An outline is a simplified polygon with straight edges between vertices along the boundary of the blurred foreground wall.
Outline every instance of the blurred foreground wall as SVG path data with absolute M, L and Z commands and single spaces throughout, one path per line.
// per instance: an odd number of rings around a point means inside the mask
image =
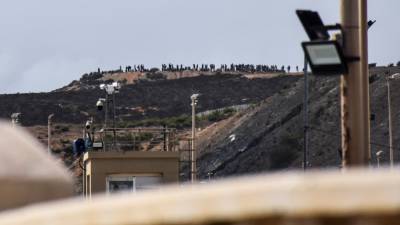
M 4 210 L 27 205 L 33 203 L 41 202 L 51 200 L 72 196 L 73 190 L 73 185 L 71 176 L 56 159 L 48 155 L 46 149 L 25 131 L 18 126 L 14 127 L 5 122 L 0 122 L 0 210 Z

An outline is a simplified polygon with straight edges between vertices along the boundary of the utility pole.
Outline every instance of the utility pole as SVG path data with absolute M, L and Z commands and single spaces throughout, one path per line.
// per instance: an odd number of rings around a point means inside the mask
M 166 124 L 163 124 L 163 151 L 167 151 L 167 128 Z
M 109 97 L 108 93 L 106 93 L 105 104 L 105 114 L 104 125 L 104 129 L 105 131 L 108 127 L 108 115 L 109 111 L 108 113 L 109 109 L 108 111 L 109 103 Z
M 387 77 L 387 92 L 388 110 L 388 121 L 389 139 L 389 150 L 390 164 L 390 168 L 393 168 L 394 161 L 393 158 L 393 143 L 392 128 L 392 124 L 391 107 L 391 99 L 390 82 L 390 77 Z
M 54 116 L 54 114 L 50 114 L 48 117 L 48 153 L 50 156 L 51 152 L 51 146 L 52 130 L 52 119 Z
M 107 137 L 108 139 L 107 134 L 108 122 L 108 118 L 109 108 L 108 110 L 109 104 L 109 96 L 107 92 L 106 94 L 105 107 L 105 111 L 104 126 L 103 131 L 104 129 L 104 134 L 103 147 L 104 151 L 107 151 Z
M 304 62 L 304 72 L 303 70 L 304 76 L 304 107 L 303 112 L 304 126 L 303 130 L 304 134 L 303 153 L 303 170 L 306 171 L 308 164 L 308 62 L 306 57 L 305 55 Z
M 370 159 L 370 128 L 369 89 L 368 82 L 369 76 L 368 72 L 367 25 L 367 0 L 340 0 L 341 14 L 341 22 L 343 29 L 343 48 L 345 56 L 348 57 L 348 73 L 341 76 L 341 86 L 340 90 L 341 98 L 341 119 L 342 141 L 342 164 L 343 168 L 355 166 L 367 166 Z
M 196 123 L 195 118 L 196 114 L 195 113 L 195 108 L 197 104 L 197 100 L 198 94 L 193 94 L 191 97 L 192 115 L 192 124 L 191 151 L 191 181 L 192 183 L 196 182 L 197 178 L 196 158 L 195 146 L 196 130 L 195 132 L 196 127 Z
M 383 151 L 378 151 L 376 154 L 377 164 L 377 168 L 380 168 L 380 162 L 381 156 L 383 153 Z
M 390 75 L 386 78 L 387 86 L 387 95 L 388 113 L 388 122 L 389 140 L 389 149 L 390 163 L 390 167 L 393 168 L 394 164 L 394 157 L 393 142 L 392 119 L 391 100 L 391 91 L 390 84 L 391 80 L 398 79 L 400 76 L 400 74 L 399 73 L 395 73 L 397 74 Z
M 113 113 L 113 145 L 115 149 L 116 147 L 116 113 L 115 98 L 115 92 L 113 92 L 112 97 Z

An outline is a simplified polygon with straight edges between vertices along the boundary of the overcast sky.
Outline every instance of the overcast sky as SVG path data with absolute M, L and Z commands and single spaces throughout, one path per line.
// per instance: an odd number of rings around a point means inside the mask
M 87 72 L 94 71 L 99 67 L 105 70 L 127 65 L 142 64 L 159 67 L 161 63 L 187 64 L 198 63 L 254 63 L 301 66 L 304 57 L 299 43 L 307 38 L 295 14 L 295 9 L 307 9 L 318 10 L 326 24 L 339 22 L 339 0 L 178 0 L 10 0 L 0 0 L 0 93 L 29 92 L 49 91 L 67 84 Z M 400 17 L 400 0 L 369 0 L 369 17 L 378 21 L 369 32 L 370 61 L 385 65 L 400 60 L 400 31 L 399 27 Z

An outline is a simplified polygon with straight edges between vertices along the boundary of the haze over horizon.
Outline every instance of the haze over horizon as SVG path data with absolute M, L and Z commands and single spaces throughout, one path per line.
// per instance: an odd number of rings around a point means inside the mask
M 297 0 L 299 1 L 281 0 L 268 1 L 258 0 L 242 1 L 222 0 L 218 1 L 208 0 L 197 1 L 191 0 L 141 0 L 137 1 L 121 0 L 116 1 L 96 0 L 81 1 L 77 0 L 62 1 L 40 0 L 36 1 L 20 0 L 5 0 L 0 3 L 0 25 L 2 29 L 0 51 L 0 93 L 31 92 L 50 91 L 65 85 L 87 72 L 94 71 L 99 67 L 104 70 L 113 69 L 126 65 L 143 64 L 149 67 L 155 66 L 160 67 L 162 63 L 169 63 L 191 65 L 195 63 L 213 63 L 217 64 L 243 63 L 289 65 L 303 67 L 303 53 L 299 44 L 307 38 L 295 14 L 295 9 L 309 9 L 318 11 L 326 24 L 339 22 L 339 1 Z M 397 11 L 400 7 L 400 1 L 388 0 L 384 2 L 377 0 L 369 0 L 369 18 L 378 20 L 369 33 L 369 54 L 370 62 L 376 62 L 382 66 L 400 61 L 398 42 L 400 32 L 397 27 L 400 16 Z

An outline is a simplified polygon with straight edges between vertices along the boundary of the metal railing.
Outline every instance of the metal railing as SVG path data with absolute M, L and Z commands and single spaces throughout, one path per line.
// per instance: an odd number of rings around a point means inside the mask
M 96 149 L 96 143 L 101 143 L 101 147 L 97 146 L 97 148 L 106 151 L 110 150 L 133 151 L 178 151 L 178 141 L 176 135 L 176 129 L 170 128 L 149 128 L 109 128 L 103 129 L 92 134 L 93 138 L 94 149 Z

